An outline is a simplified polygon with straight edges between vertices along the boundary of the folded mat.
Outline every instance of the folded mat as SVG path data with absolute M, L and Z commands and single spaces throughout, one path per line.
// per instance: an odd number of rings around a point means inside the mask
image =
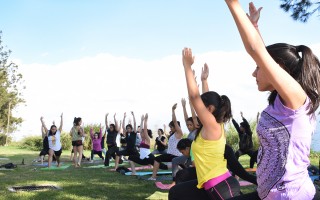
M 156 192 L 152 194 L 152 195 L 146 198 L 146 199 L 155 200 L 168 200 L 168 193 L 160 192 L 156 191 Z

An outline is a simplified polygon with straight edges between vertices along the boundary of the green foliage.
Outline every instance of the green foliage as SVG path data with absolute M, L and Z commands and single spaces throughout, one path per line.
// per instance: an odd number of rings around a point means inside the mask
M 0 134 L 0 146 L 4 146 L 6 144 L 6 140 L 7 136 L 4 134 Z M 13 138 L 9 136 L 7 142 L 9 145 L 11 143 L 12 139 Z
M 42 149 L 43 145 L 43 140 L 41 136 L 29 136 L 25 138 L 24 138 L 21 144 L 21 148 L 23 148 L 35 151 L 40 151 Z
M 316 12 L 320 10 L 320 1 L 302 0 L 279 0 L 282 2 L 280 6 L 285 12 L 289 12 L 291 13 L 291 17 L 295 20 L 298 20 L 302 22 L 307 22 L 308 19 Z
M 60 137 L 60 141 L 62 146 L 62 150 L 71 150 L 72 148 L 72 140 L 70 134 L 65 132 L 62 132 Z
M 22 85 L 22 75 L 18 71 L 18 66 L 14 63 L 8 61 L 11 51 L 4 48 L 2 44 L 2 33 L 0 30 L 0 98 L 0 133 L 4 133 L 7 131 L 8 121 L 8 113 L 10 118 L 9 123 L 9 133 L 14 131 L 18 125 L 22 123 L 22 118 L 12 116 L 12 112 L 9 112 L 9 106 L 11 111 L 24 101 L 21 96 L 22 96 L 21 92 L 24 88 Z

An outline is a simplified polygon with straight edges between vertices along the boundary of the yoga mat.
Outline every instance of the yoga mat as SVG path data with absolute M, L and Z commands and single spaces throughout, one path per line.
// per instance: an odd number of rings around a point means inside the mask
M 145 166 L 135 167 L 135 170 L 139 170 L 148 169 L 152 169 L 152 167 L 148 165 L 149 166 Z M 127 168 L 130 170 L 131 170 L 131 168 Z
M 6 171 L 15 170 L 13 169 L 1 168 L 0 167 L 0 171 Z
M 149 172 L 136 172 L 136 175 L 139 176 L 152 175 L 153 172 L 151 171 L 147 171 Z M 157 175 L 168 175 L 172 174 L 172 173 L 171 169 L 170 171 L 161 171 L 157 172 Z M 131 175 L 132 172 L 126 172 L 125 175 Z
M 169 190 L 171 188 L 171 184 L 164 184 L 161 182 L 155 182 L 156 187 L 163 190 Z
M 313 183 L 316 179 L 319 180 L 319 175 L 311 175 L 310 177 Z
M 246 181 L 242 180 L 244 181 L 239 181 L 240 186 L 246 186 L 253 185 L 253 184 L 247 181 Z
M 45 167 L 46 168 L 41 168 L 41 170 L 47 170 L 45 171 L 50 170 L 62 170 L 66 169 L 72 165 L 63 165 L 59 167 L 58 167 L 54 165 L 49 168 Z
M 103 168 L 114 167 L 114 163 L 110 163 L 109 166 L 105 166 L 104 164 L 99 165 L 95 165 L 84 167 L 82 168 Z
M 0 160 L 9 160 L 9 158 L 0 158 Z
M 35 163 L 32 165 L 37 166 L 48 166 L 48 162 L 43 162 L 43 164 L 39 163 Z M 54 160 L 54 162 L 52 162 L 52 165 L 56 165 L 57 164 Z M 63 164 L 63 162 L 60 163 Z
M 168 193 L 160 192 L 156 191 L 156 192 L 152 194 L 152 195 L 146 198 L 146 199 L 155 200 L 168 200 Z

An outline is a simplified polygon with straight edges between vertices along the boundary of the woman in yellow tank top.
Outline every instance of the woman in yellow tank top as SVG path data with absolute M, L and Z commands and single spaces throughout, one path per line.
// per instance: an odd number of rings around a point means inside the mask
M 206 92 L 200 96 L 197 84 L 194 77 L 193 71 L 191 67 L 194 61 L 191 49 L 185 47 L 182 53 L 189 98 L 202 124 L 197 133 L 194 141 L 192 144 L 192 149 L 197 176 L 197 180 L 191 181 L 176 185 L 169 190 L 169 200 L 185 199 L 226 199 L 240 195 L 240 186 L 237 180 L 229 173 L 224 155 L 226 140 L 224 132 L 223 123 L 229 121 L 232 116 L 231 109 L 231 104 L 229 98 L 224 95 L 220 95 L 215 92 Z

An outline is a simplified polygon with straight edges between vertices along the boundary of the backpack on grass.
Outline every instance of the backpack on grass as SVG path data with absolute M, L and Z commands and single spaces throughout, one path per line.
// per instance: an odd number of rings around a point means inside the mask
M 6 163 L 8 164 L 1 165 L 0 168 L 12 169 L 17 168 L 17 165 L 16 165 L 12 163 Z

